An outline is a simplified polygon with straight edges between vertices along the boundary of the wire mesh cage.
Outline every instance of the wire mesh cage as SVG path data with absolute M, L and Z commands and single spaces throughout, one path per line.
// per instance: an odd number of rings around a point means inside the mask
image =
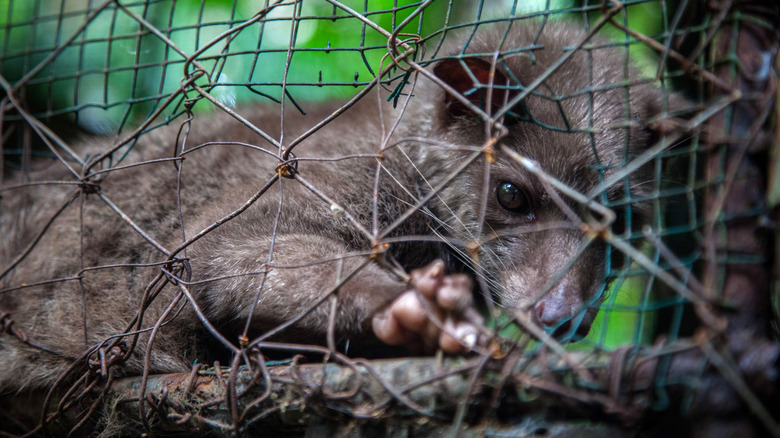
M 0 202 L 0 369 L 0 431 L 6 435 L 251 434 L 261 432 L 331 435 L 561 436 L 606 434 L 778 436 L 778 295 L 774 287 L 775 209 L 778 199 L 775 110 L 779 8 L 774 2 L 596 1 L 524 2 L 340 1 L 0 0 L 0 136 L 2 140 Z

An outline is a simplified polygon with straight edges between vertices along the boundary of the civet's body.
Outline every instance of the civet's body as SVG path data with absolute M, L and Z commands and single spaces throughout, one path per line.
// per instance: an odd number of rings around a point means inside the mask
M 9 334 L 0 335 L 0 389 L 49 386 L 81 354 L 111 337 L 132 330 L 144 297 L 159 292 L 145 311 L 139 329 L 152 328 L 178 294 L 188 290 L 211 325 L 236 345 L 249 320 L 249 339 L 296 317 L 319 301 L 324 302 L 274 339 L 324 344 L 332 304 L 324 298 L 342 277 L 334 321 L 337 339 L 371 338 L 373 328 L 392 344 L 408 338 L 380 325 L 407 285 L 388 265 L 424 273 L 421 281 L 448 280 L 454 272 L 476 272 L 500 306 L 550 328 L 571 319 L 586 333 L 596 312 L 604 281 L 606 246 L 596 240 L 580 252 L 585 234 L 571 215 L 580 216 L 586 211 L 565 195 L 546 189 L 540 180 L 501 149 L 503 145 L 532 160 L 548 174 L 579 192 L 588 192 L 648 146 L 652 137 L 644 125 L 659 113 L 661 92 L 649 85 L 615 86 L 636 79 L 625 67 L 625 51 L 605 48 L 577 52 L 502 120 L 508 131 L 492 153 L 469 159 L 493 134 L 483 119 L 422 74 L 407 107 L 381 102 L 372 94 L 294 147 L 298 181 L 282 176 L 250 206 L 175 255 L 188 261 L 177 273 L 184 287 L 170 283 L 157 292 L 155 279 L 164 268 L 170 272 L 185 264 L 153 265 L 170 258 L 165 254 L 243 206 L 274 176 L 279 165 L 276 148 L 234 118 L 223 114 L 196 117 L 177 143 L 178 124 L 143 135 L 123 164 L 174 156 L 178 148 L 192 149 L 207 142 L 219 142 L 184 154 L 183 161 L 152 163 L 102 174 L 98 190 L 74 196 L 76 185 L 36 185 L 5 192 L 0 202 L 1 268 L 10 265 L 30 244 L 58 209 L 73 199 L 26 256 L 0 280 L 0 288 L 79 277 L 0 293 L 0 306 L 27 336 L 28 344 Z M 213 351 L 226 351 L 205 328 L 184 294 L 157 331 L 149 360 L 152 373 L 188 370 L 195 359 L 208 363 Z M 489 56 L 442 60 L 431 71 L 460 94 L 474 88 L 474 79 L 490 83 L 491 53 L 530 46 L 540 23 L 516 23 L 500 48 L 500 32 L 479 32 L 465 51 Z M 564 48 L 581 41 L 586 35 L 572 24 L 548 23 L 535 42 L 538 47 L 501 56 L 492 80 L 494 85 L 529 85 L 566 53 Z M 306 117 L 287 107 L 282 142 L 285 146 L 337 107 L 308 108 Z M 495 88 L 469 93 L 466 99 L 487 112 L 494 112 L 521 91 Z M 281 139 L 278 107 L 237 110 L 273 138 Z M 47 163 L 31 174 L 14 175 L 15 181 L 75 179 L 60 163 Z M 120 365 L 129 374 L 141 372 L 150 335 L 142 332 L 131 356 Z M 370 259 L 378 249 L 354 221 L 370 234 L 376 229 L 391 241 L 382 264 Z M 74 147 L 82 157 L 107 149 L 109 141 L 86 141 Z M 639 171 L 631 177 L 632 198 L 641 198 L 650 187 Z M 617 184 L 606 192 L 613 201 L 627 198 L 625 184 Z M 149 238 L 141 237 L 101 196 L 125 213 Z M 425 198 L 427 203 L 392 228 L 387 228 Z M 471 293 L 469 281 L 431 289 L 448 288 Z M 388 141 L 382 141 L 399 116 L 400 121 Z M 445 274 L 430 265 L 443 259 Z M 379 151 L 382 166 L 376 181 Z

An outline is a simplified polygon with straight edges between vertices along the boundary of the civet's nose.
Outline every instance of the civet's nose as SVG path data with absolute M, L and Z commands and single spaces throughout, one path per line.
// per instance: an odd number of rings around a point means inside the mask
M 567 286 L 564 281 L 546 294 L 534 307 L 534 316 L 538 324 L 549 332 L 555 337 L 563 337 L 568 335 L 572 335 L 577 338 L 581 338 L 587 335 L 590 329 L 591 322 L 587 318 L 579 318 L 578 315 L 582 310 L 583 304 L 579 297 L 578 291 L 571 290 Z M 572 330 L 572 324 L 578 324 L 574 333 L 570 333 Z

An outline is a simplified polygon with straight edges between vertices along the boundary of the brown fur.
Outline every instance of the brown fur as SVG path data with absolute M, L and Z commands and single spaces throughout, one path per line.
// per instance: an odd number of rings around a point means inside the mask
M 582 232 L 576 226 L 527 232 L 529 227 L 568 220 L 538 180 L 499 149 L 484 188 L 486 165 L 481 157 L 389 236 L 394 237 L 442 234 L 456 247 L 428 241 L 391 244 L 389 256 L 409 270 L 443 257 L 454 271 L 464 262 L 455 254 L 476 238 L 484 241 L 479 252 L 480 269 L 500 304 L 513 311 L 530 311 L 535 318 L 581 318 L 583 327 L 589 327 L 598 304 L 597 290 L 603 283 L 605 245 L 593 243 L 536 305 L 531 301 L 566 264 L 582 242 Z M 60 354 L 52 354 L 24 344 L 8 334 L 0 335 L 0 388 L 14 389 L 49 386 L 83 351 L 125 331 L 138 312 L 145 289 L 161 268 L 125 265 L 161 262 L 167 257 L 135 232 L 95 194 L 82 192 L 54 222 L 32 252 L 0 281 L 0 289 L 81 274 L 82 278 L 0 293 L 0 308 L 9 312 L 32 343 Z M 339 268 L 345 277 L 365 261 L 372 244 L 350 222 L 298 182 L 283 178 L 243 213 L 212 231 L 177 256 L 190 259 L 195 300 L 213 325 L 234 342 L 249 317 L 254 335 L 291 319 L 318 300 L 335 285 Z M 624 78 L 625 53 L 616 48 L 578 52 L 543 84 L 535 93 L 567 97 L 555 103 L 533 95 L 525 101 L 530 113 L 540 123 L 581 132 L 555 131 L 529 122 L 512 123 L 502 143 L 538 163 L 541 168 L 569 186 L 585 193 L 646 148 L 652 136 L 642 125 L 659 113 L 661 92 L 647 84 L 625 88 L 616 85 L 636 79 L 633 73 Z M 378 206 L 380 231 L 461 166 L 470 149 L 486 142 L 485 122 L 474 116 L 448 112 L 441 89 L 423 79 L 389 144 L 402 143 L 383 154 Z M 181 174 L 181 209 L 186 239 L 243 205 L 274 174 L 278 160 L 257 150 L 233 145 L 214 145 L 185 154 Z M 178 210 L 176 169 L 167 161 L 103 174 L 99 192 L 111 200 L 156 241 L 171 251 L 183 241 Z M 8 266 L 77 187 L 42 185 L 8 191 L 0 201 L 1 267 Z M 367 228 L 372 229 L 373 191 L 377 160 L 369 157 L 324 162 L 300 161 L 298 174 L 319 189 Z M 378 104 L 372 95 L 294 148 L 298 159 L 377 153 L 382 143 Z M 375 262 L 369 264 L 340 288 L 337 326 L 339 337 L 366 337 L 371 316 L 406 288 L 397 276 Z M 151 355 L 151 372 L 183 371 L 196 359 L 207 362 L 215 346 L 188 304 L 160 330 Z M 575 25 L 548 23 L 538 40 L 533 63 L 527 50 L 508 57 L 498 71 L 511 71 L 522 85 L 528 85 L 562 56 L 565 47 L 585 37 Z M 184 149 L 210 141 L 240 141 L 278 152 L 264 140 L 229 116 L 218 114 L 195 117 Z M 528 47 L 540 24 L 515 24 L 503 47 L 498 47 L 500 32 L 480 32 L 468 47 L 468 54 Z M 166 127 L 144 135 L 123 164 L 173 156 L 177 127 Z M 504 179 L 522 186 L 533 201 L 533 217 L 507 212 L 498 205 L 493 187 Z M 329 305 L 322 305 L 280 338 L 293 341 L 324 342 Z M 284 116 L 284 142 L 296 138 L 336 107 L 319 107 L 303 117 L 290 110 Z M 622 183 L 609 190 L 610 202 L 641 199 L 650 192 L 647 174 L 632 175 L 630 198 Z M 277 108 L 238 111 L 274 138 L 280 137 Z M 142 328 L 152 327 L 179 290 L 169 283 L 144 314 Z M 148 334 L 144 333 L 123 369 L 132 375 L 141 372 Z M 75 179 L 55 165 L 28 176 L 33 180 Z M 94 141 L 76 146 L 81 157 L 105 149 L 106 141 Z M 387 129 L 401 112 L 386 104 L 382 110 Z M 446 143 L 447 147 L 401 140 L 426 137 Z M 267 278 L 262 274 L 273 241 L 273 257 Z M 259 299 L 253 315 L 247 314 L 255 295 Z M 82 267 L 113 265 L 122 266 L 82 271 Z M 605 170 L 602 176 L 593 166 L 599 162 Z M 487 203 L 483 224 L 478 212 Z M 584 211 L 564 197 L 576 213 Z M 279 195 L 283 198 L 278 224 Z

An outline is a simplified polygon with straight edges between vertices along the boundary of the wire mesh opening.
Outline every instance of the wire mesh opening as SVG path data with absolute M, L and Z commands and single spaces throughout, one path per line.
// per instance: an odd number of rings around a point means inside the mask
M 759 2 L 699 5 L 665 1 L 597 2 L 376 2 L 16 1 L 0 1 L 0 102 L 2 149 L 0 305 L 4 331 L 0 336 L 1 392 L 17 395 L 2 404 L 3 432 L 10 434 L 103 431 L 104 435 L 183 432 L 244 434 L 270 427 L 316 434 L 479 433 L 543 434 L 549 431 L 623 433 L 626 427 L 663 434 L 680 418 L 679 434 L 720 430 L 777 435 L 777 297 L 774 291 L 775 123 L 777 5 Z

